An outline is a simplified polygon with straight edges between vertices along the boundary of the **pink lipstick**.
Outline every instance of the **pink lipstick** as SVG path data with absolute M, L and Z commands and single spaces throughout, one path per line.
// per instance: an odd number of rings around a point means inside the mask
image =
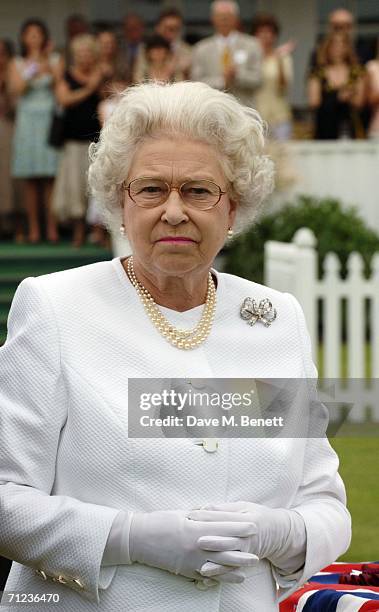
M 195 241 L 187 237 L 175 236 L 166 236 L 168 237 L 164 237 L 158 240 L 158 242 L 171 242 L 180 243 L 178 242 L 185 243 L 191 243 L 195 242 Z

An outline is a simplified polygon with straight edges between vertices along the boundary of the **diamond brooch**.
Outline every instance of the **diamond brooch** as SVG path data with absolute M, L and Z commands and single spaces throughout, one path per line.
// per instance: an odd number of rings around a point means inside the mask
M 266 327 L 270 326 L 277 316 L 277 310 L 272 305 L 271 301 L 267 298 L 261 299 L 258 305 L 255 299 L 248 297 L 244 299 L 244 300 L 240 310 L 240 315 L 250 326 L 254 325 L 257 321 L 261 321 Z

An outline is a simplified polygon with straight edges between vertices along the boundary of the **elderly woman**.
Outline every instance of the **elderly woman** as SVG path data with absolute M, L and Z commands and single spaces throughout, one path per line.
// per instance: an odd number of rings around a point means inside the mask
M 187 82 L 174 84 L 144 84 L 126 90 L 102 130 L 100 141 L 92 146 L 89 179 L 93 192 L 105 204 L 109 224 L 129 236 L 133 255 L 25 280 L 17 288 L 10 315 L 8 340 L 1 350 L 0 554 L 14 560 L 5 591 L 54 594 L 62 611 L 131 611 L 278 611 L 278 601 L 346 550 L 350 540 L 350 519 L 337 459 L 326 438 L 169 438 L 128 437 L 128 388 L 132 379 L 157 379 L 220 378 L 315 378 L 310 343 L 301 307 L 292 296 L 213 269 L 211 264 L 228 236 L 248 226 L 272 185 L 272 164 L 263 154 L 263 128 L 257 112 L 205 84 Z M 258 301 L 268 297 L 278 314 L 251 326 L 240 314 L 241 304 L 248 295 Z M 129 405 L 129 420 L 139 408 Z

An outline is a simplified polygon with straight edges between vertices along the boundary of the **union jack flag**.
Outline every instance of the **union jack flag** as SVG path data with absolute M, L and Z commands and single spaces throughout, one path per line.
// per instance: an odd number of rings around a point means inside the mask
M 379 612 L 379 562 L 371 563 L 337 563 L 328 566 L 314 576 L 301 588 L 280 604 L 280 612 L 338 612 Z

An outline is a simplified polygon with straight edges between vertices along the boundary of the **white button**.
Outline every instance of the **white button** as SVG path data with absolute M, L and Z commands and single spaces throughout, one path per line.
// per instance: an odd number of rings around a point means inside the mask
M 208 452 L 212 453 L 217 451 L 218 447 L 218 440 L 214 438 L 206 438 L 208 439 L 203 439 L 202 444 L 205 451 Z

